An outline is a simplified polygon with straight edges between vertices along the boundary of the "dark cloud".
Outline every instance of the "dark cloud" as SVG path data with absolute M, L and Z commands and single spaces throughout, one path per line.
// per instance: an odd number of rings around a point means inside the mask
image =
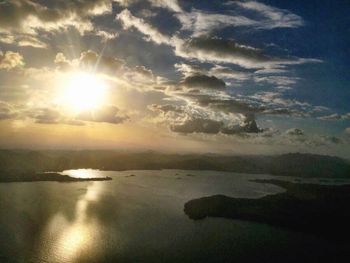
M 202 99 L 198 101 L 201 106 L 206 106 L 216 110 L 222 111 L 228 113 L 240 113 L 244 114 L 251 113 L 255 113 L 262 112 L 263 108 L 251 105 L 250 104 L 246 102 L 233 99 L 223 100 L 210 98 L 208 99 Z
M 292 128 L 290 129 L 289 129 L 285 132 L 287 135 L 296 136 L 302 136 L 304 135 L 304 131 L 298 128 Z
M 186 77 L 185 79 L 180 82 L 180 85 L 183 85 L 190 88 L 199 88 L 218 89 L 223 89 L 227 86 L 226 85 L 224 81 L 213 76 L 202 75 L 198 74 L 199 75 L 194 75 Z
M 129 119 L 129 117 L 120 113 L 120 110 L 115 106 L 107 106 L 97 110 L 84 112 L 80 114 L 77 117 L 78 120 L 93 122 L 102 122 L 115 124 L 119 124 L 124 122 Z
M 134 69 L 135 72 L 141 75 L 142 75 L 147 78 L 151 78 L 150 79 L 154 77 L 152 70 L 149 69 L 144 66 L 136 66 Z
M 173 112 L 181 113 L 184 112 L 183 108 L 180 106 L 169 104 L 162 105 L 154 104 L 153 104 L 148 107 L 148 108 L 153 111 L 159 111 L 164 113 Z
M 11 119 L 17 116 L 17 114 L 11 106 L 7 103 L 6 102 L 0 101 L 0 120 Z
M 323 136 L 324 141 L 327 143 L 338 144 L 342 144 L 343 142 L 344 141 L 339 138 L 335 136 Z
M 29 117 L 34 119 L 35 123 L 44 124 L 64 124 L 78 126 L 82 126 L 86 124 L 83 121 L 72 118 L 68 118 L 62 114 L 61 113 L 58 109 L 52 108 L 39 108 L 31 110 L 30 110 L 26 112 L 22 113 L 22 117 Z
M 263 112 L 266 108 L 254 105 L 253 105 L 247 101 L 240 100 L 232 98 L 228 99 L 220 98 L 204 94 L 192 93 L 180 94 L 182 97 L 191 99 L 193 101 L 199 106 L 204 107 L 210 108 L 217 111 L 221 111 L 227 113 L 242 113 L 240 114 L 258 113 Z
M 263 129 L 259 128 L 255 120 L 255 116 L 252 114 L 248 114 L 250 115 L 246 115 L 244 120 L 242 124 L 240 125 L 239 125 L 224 127 L 221 130 L 221 132 L 225 134 L 230 134 L 249 133 L 258 133 L 263 132 Z
M 276 60 L 263 54 L 261 50 L 251 47 L 239 44 L 233 40 L 219 38 L 199 37 L 197 38 L 192 38 L 183 42 L 176 50 L 176 54 L 183 57 L 192 58 L 196 58 L 203 61 L 214 61 L 232 63 L 240 65 L 249 68 L 262 67 L 258 65 Z
M 195 119 L 190 119 L 186 120 L 181 124 L 174 124 L 170 126 L 170 128 L 173 132 L 184 133 L 200 133 L 215 134 L 219 133 L 223 125 L 223 123 L 222 122 L 208 119 L 204 119 L 194 118 Z
M 82 52 L 79 61 L 80 65 L 83 69 L 90 70 L 96 70 L 109 72 L 114 73 L 122 68 L 125 63 L 123 60 L 113 57 L 106 56 L 100 55 L 93 51 L 90 50 Z
M 115 124 L 119 124 L 124 122 L 130 118 L 125 115 L 121 114 L 120 110 L 114 106 L 107 106 L 100 109 L 89 111 L 83 112 L 74 117 L 68 117 L 62 114 L 59 109 L 51 108 L 39 108 L 31 110 L 22 115 L 30 117 L 34 119 L 36 123 L 45 124 L 58 124 L 79 125 L 77 126 L 85 125 L 84 121 L 93 122 L 103 122 Z
M 197 133 L 216 134 L 221 133 L 229 135 L 236 135 L 244 133 L 259 133 L 264 131 L 258 127 L 255 121 L 254 116 L 247 116 L 244 121 L 241 125 L 226 125 L 223 121 L 219 121 L 210 119 L 200 118 L 193 118 L 185 120 L 183 123 L 170 125 L 170 129 L 174 132 L 187 134 L 190 133 Z
M 39 108 L 29 112 L 29 116 L 33 118 L 35 118 L 34 119 L 36 123 L 47 124 L 57 124 L 62 122 L 62 117 L 59 111 L 55 109 L 45 108 Z
M 116 15 L 116 20 L 120 21 L 124 29 L 136 28 L 140 32 L 146 36 L 148 41 L 152 41 L 157 44 L 164 44 L 173 47 L 175 55 L 188 59 L 193 59 L 207 62 L 226 63 L 235 64 L 245 68 L 250 68 L 254 69 L 265 68 L 273 69 L 284 67 L 290 65 L 323 62 L 317 59 L 293 58 L 279 58 L 270 56 L 266 54 L 260 49 L 239 43 L 231 39 L 226 39 L 215 37 L 200 36 L 187 39 L 183 39 L 178 35 L 171 36 L 163 34 L 154 26 L 146 22 L 144 19 L 136 17 L 127 9 L 126 9 Z

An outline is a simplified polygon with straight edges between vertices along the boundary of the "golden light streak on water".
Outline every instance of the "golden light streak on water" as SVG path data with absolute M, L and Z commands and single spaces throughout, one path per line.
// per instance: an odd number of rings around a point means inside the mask
M 85 194 L 77 201 L 75 209 L 75 215 L 73 221 L 69 221 L 62 213 L 58 213 L 53 217 L 43 235 L 44 239 L 39 247 L 42 248 L 41 255 L 39 257 L 48 261 L 49 262 L 58 262 L 73 263 L 94 245 L 94 240 L 99 237 L 99 224 L 96 220 L 89 218 L 87 209 L 91 203 L 99 201 L 99 196 L 102 190 L 103 183 L 99 182 L 91 182 L 88 186 Z M 79 175 L 88 177 L 91 175 L 83 175 L 79 170 Z

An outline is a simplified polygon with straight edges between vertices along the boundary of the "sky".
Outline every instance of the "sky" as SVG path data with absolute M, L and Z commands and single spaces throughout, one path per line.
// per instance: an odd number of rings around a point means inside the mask
M 279 1 L 275 0 L 248 1 L 142 0 L 0 0 L 0 148 L 58 149 L 108 149 L 157 150 L 167 152 L 228 153 L 239 154 L 268 154 L 299 151 L 334 155 L 350 158 L 350 15 L 350 3 L 346 0 Z

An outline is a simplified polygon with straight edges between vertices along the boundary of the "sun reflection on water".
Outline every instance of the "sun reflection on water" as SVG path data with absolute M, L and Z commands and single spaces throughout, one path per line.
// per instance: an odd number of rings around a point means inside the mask
M 72 170 L 67 170 L 61 173 L 67 175 L 68 175 L 72 177 L 79 178 L 99 178 L 103 176 L 99 173 L 99 170 L 89 169 L 76 169 Z
M 44 239 L 41 248 L 45 247 L 41 253 L 41 259 L 47 258 L 51 262 L 61 262 L 74 263 L 83 254 L 91 250 L 94 242 L 99 236 L 99 225 L 96 219 L 89 217 L 87 209 L 92 202 L 97 202 L 102 191 L 103 183 L 99 182 L 92 182 L 88 185 L 86 193 L 77 201 L 75 208 L 75 213 L 73 221 L 70 221 L 60 213 L 56 214 L 49 223 L 46 231 L 44 231 Z

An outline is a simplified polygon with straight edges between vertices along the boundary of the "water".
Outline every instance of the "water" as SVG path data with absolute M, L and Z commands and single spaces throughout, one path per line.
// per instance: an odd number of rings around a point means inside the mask
M 112 262 L 293 262 L 310 262 L 336 256 L 347 248 L 312 236 L 266 225 L 234 220 L 211 218 L 200 221 L 192 221 L 183 212 L 183 204 L 190 199 L 217 194 L 223 194 L 234 197 L 258 198 L 268 194 L 283 192 L 282 188 L 272 185 L 249 182 L 250 179 L 271 179 L 269 175 L 255 175 L 205 171 L 184 171 L 174 170 L 110 172 L 94 170 L 65 171 L 64 173 L 81 177 L 106 176 L 113 177 L 112 181 L 81 182 L 71 183 L 47 182 L 0 184 L 0 262 L 66 263 L 91 262 L 97 263 Z

